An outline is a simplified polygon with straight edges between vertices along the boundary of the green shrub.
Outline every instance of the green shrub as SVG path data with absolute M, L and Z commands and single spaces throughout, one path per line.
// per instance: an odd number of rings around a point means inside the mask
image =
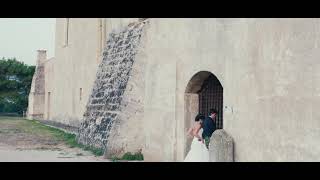
M 136 160 L 140 161 L 144 160 L 143 154 L 140 152 L 138 152 L 133 154 L 130 152 L 128 152 L 124 154 L 120 159 L 121 160 L 130 160 L 128 161 L 132 160 Z

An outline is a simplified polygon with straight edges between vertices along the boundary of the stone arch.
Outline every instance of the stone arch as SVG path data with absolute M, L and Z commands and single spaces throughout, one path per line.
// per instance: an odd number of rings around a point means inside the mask
M 209 71 L 200 71 L 195 74 L 192 77 L 189 81 L 186 87 L 184 95 L 184 128 L 186 133 L 188 128 L 189 129 L 194 121 L 195 116 L 199 113 L 201 113 L 206 116 L 207 116 L 210 108 L 215 108 L 219 111 L 219 115 L 216 122 L 218 130 L 223 128 L 223 87 L 218 78 L 214 74 Z M 185 145 L 184 152 L 184 158 L 190 149 L 192 138 L 186 138 L 184 144 Z

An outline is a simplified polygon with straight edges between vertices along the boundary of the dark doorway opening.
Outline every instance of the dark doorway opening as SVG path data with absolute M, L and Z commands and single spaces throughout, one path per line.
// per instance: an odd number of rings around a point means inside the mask
M 193 76 L 189 81 L 186 88 L 184 96 L 184 132 L 186 132 L 193 124 L 196 116 L 199 112 L 207 117 L 210 109 L 214 108 L 218 111 L 218 115 L 216 118 L 216 125 L 217 129 L 223 129 L 223 87 L 217 77 L 212 73 L 208 71 L 200 71 Z M 184 149 L 184 157 L 190 149 L 192 138 L 188 138 L 185 133 L 183 137 Z
M 216 116 L 216 125 L 217 129 L 222 129 L 223 127 L 223 112 L 222 114 L 223 106 L 223 90 L 222 86 L 217 78 L 212 74 L 203 82 L 201 89 L 198 91 L 199 97 L 199 113 L 203 114 L 203 115 L 207 116 L 209 115 L 209 111 L 212 107 L 213 108 L 219 111 L 217 118 Z

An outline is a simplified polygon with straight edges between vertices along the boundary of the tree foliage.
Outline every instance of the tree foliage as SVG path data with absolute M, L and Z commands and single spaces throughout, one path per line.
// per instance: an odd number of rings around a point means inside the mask
M 16 113 L 21 114 L 27 110 L 28 102 L 28 97 L 31 85 L 33 75 L 35 71 L 35 66 L 30 66 L 16 60 L 15 58 L 9 59 L 2 58 L 0 61 L 0 113 Z

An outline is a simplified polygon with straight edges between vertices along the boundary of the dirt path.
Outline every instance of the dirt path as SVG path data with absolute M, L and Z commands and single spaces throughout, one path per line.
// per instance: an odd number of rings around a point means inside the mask
M 110 160 L 103 159 L 101 156 L 99 157 L 94 156 L 91 152 L 83 150 L 79 148 L 70 148 L 66 143 L 59 139 L 54 136 L 52 132 L 51 132 L 46 129 L 40 128 L 29 121 L 20 118 L 4 117 L 0 117 L 0 162 L 15 162 L 19 161 L 46 162 L 62 162 L 66 161 L 77 162 L 86 162 L 90 161 L 99 162 L 110 162 Z

